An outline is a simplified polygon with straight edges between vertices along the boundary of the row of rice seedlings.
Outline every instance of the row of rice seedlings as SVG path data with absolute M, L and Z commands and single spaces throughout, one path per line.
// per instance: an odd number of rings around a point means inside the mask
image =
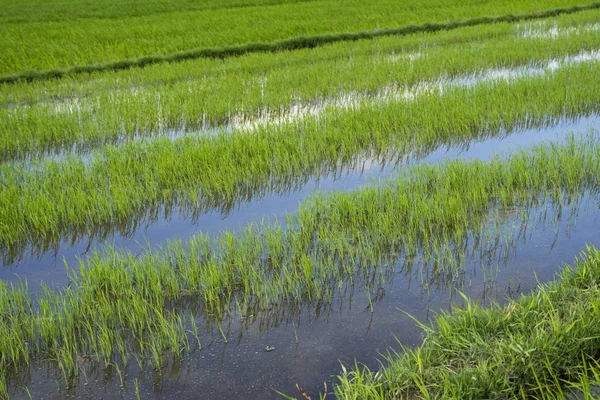
M 600 280 L 600 250 L 589 247 L 576 261 L 574 267 L 566 267 L 555 282 L 541 286 L 533 293 L 513 300 L 503 307 L 496 305 L 483 309 L 475 302 L 468 302 L 465 308 L 455 307 L 451 313 L 442 313 L 431 326 L 422 324 L 426 339 L 422 345 L 414 349 L 402 347 L 401 351 L 390 350 L 377 373 L 358 365 L 344 367 L 336 389 L 336 399 L 398 399 L 405 398 L 426 399 L 535 398 L 540 399 L 597 398 L 600 361 L 600 302 L 597 293 Z
M 58 103 L 52 102 L 0 109 L 0 158 L 7 159 L 40 155 L 72 148 L 80 150 L 137 136 L 147 136 L 176 131 L 193 131 L 217 124 L 226 124 L 264 114 L 273 117 L 291 112 L 290 103 L 311 104 L 325 100 L 332 102 L 340 94 L 346 99 L 387 89 L 392 85 L 397 90 L 431 79 L 447 79 L 481 72 L 486 69 L 516 67 L 596 49 L 600 32 L 583 30 L 581 34 L 553 39 L 525 39 L 513 36 L 505 37 L 474 44 L 466 49 L 463 43 L 423 50 L 418 58 L 390 59 L 385 53 L 371 54 L 361 57 L 354 55 L 345 58 L 307 63 L 303 56 L 301 64 L 289 64 L 285 67 L 257 72 L 251 63 L 241 71 L 224 72 L 217 76 L 207 76 L 195 81 L 183 81 L 163 86 L 107 91 L 103 91 L 87 98 L 79 98 Z
M 168 0 L 154 1 L 141 4 L 136 4 L 135 0 L 131 1 L 123 0 L 123 7 L 115 7 L 114 0 L 100 0 L 90 4 L 83 0 L 74 0 L 67 5 L 61 2 L 51 1 L 42 4 L 29 0 L 23 0 L 16 4 L 12 2 L 3 2 L 0 6 L 0 22 L 9 23 L 43 22 L 73 20 L 87 18 L 101 19 L 131 17 L 178 12 L 214 9 L 223 9 L 291 3 L 298 0 L 206 0 L 200 3 L 190 0 Z
M 245 79 L 240 85 L 264 75 L 265 92 L 269 92 L 269 83 L 277 78 L 268 75 L 278 70 L 284 71 L 302 91 L 298 95 L 299 99 L 308 100 L 316 95 L 303 92 L 309 88 L 301 84 L 294 73 L 295 69 L 307 70 L 300 75 L 310 75 L 306 65 L 332 62 L 331 69 L 342 62 L 350 66 L 364 58 L 370 58 L 375 64 L 379 58 L 386 58 L 391 62 L 399 62 L 406 56 L 421 57 L 423 52 L 432 51 L 438 47 L 449 46 L 462 43 L 466 49 L 486 40 L 495 40 L 503 37 L 524 36 L 523 32 L 533 26 L 536 31 L 568 31 L 568 35 L 555 35 L 556 40 L 562 36 L 573 36 L 573 40 L 580 41 L 579 35 L 600 22 L 600 15 L 596 10 L 520 24 L 504 23 L 462 28 L 457 30 L 364 40 L 351 43 L 338 43 L 312 50 L 300 49 L 294 51 L 267 55 L 255 54 L 219 61 L 213 60 L 197 60 L 151 66 L 141 69 L 75 76 L 43 82 L 35 82 L 0 86 L 0 103 L 7 107 L 14 107 L 49 101 L 57 102 L 76 98 L 80 100 L 100 92 L 135 89 L 139 91 L 146 87 L 162 86 L 165 91 L 173 85 L 185 81 L 191 84 L 195 80 L 217 81 L 227 74 L 231 80 L 243 75 Z M 503 57 L 505 67 L 520 65 L 528 59 L 515 56 Z M 466 67 L 456 65 L 453 69 L 439 70 L 431 78 L 443 73 L 449 76 Z M 553 54 L 548 51 L 546 57 L 560 56 L 560 52 Z M 516 45 L 528 47 L 527 40 Z M 413 74 L 407 64 L 405 74 Z M 337 73 L 346 73 L 344 69 L 338 67 Z M 222 96 L 231 91 L 229 90 L 220 90 Z M 427 79 L 426 75 L 419 76 L 418 80 Z M 382 84 L 372 87 L 373 90 L 380 88 Z M 202 87 L 195 87 L 193 91 L 200 91 Z M 528 49 L 531 54 L 540 51 Z M 232 109 L 239 108 L 232 103 Z M 517 54 L 511 49 L 510 54 Z M 447 57 L 455 62 L 454 57 Z
M 349 171 L 361 170 L 367 161 L 363 160 L 351 160 L 340 165 L 325 165 L 314 171 L 314 176 L 306 175 L 287 177 L 274 184 L 263 185 L 259 184 L 240 189 L 235 198 L 225 200 L 217 198 L 207 199 L 197 203 L 188 203 L 175 200 L 140 209 L 139 213 L 129 218 L 113 219 L 109 225 L 90 225 L 71 229 L 58 242 L 57 237 L 48 236 L 34 242 L 28 243 L 23 242 L 4 249 L 0 257 L 0 264 L 9 265 L 21 261 L 23 257 L 40 258 L 47 250 L 52 250 L 56 253 L 62 244 L 74 246 L 85 238 L 90 247 L 93 241 L 100 242 L 111 241 L 116 233 L 125 237 L 130 237 L 141 230 L 158 221 L 170 220 L 174 218 L 184 218 L 195 224 L 202 215 L 209 212 L 217 212 L 224 216 L 228 215 L 243 203 L 248 203 L 262 199 L 268 196 L 288 196 L 292 193 L 297 192 L 316 176 L 330 176 L 337 179 Z
M 237 235 L 226 232 L 214 238 L 202 235 L 185 242 L 175 241 L 137 257 L 130 253 L 115 250 L 101 257 L 97 252 L 82 263 L 77 271 L 69 269 L 70 285 L 56 290 L 45 288 L 39 296 L 32 296 L 25 281 L 14 286 L 0 281 L 0 375 L 4 376 L 37 360 L 53 360 L 67 381 L 79 372 L 78 357 L 90 358 L 104 365 L 124 364 L 132 359 L 160 367 L 168 355 L 180 356 L 199 340 L 197 329 L 189 328 L 188 313 L 174 310 L 173 305 L 182 300 L 200 302 L 203 313 L 221 318 L 234 303 L 241 311 L 251 306 L 262 310 L 290 306 L 296 309 L 304 303 L 331 302 L 334 294 L 348 282 L 360 282 L 370 293 L 389 278 L 385 272 L 400 258 L 421 253 L 426 260 L 433 261 L 433 276 L 461 273 L 461 254 L 489 231 L 489 211 L 496 208 L 531 207 L 549 201 L 558 206 L 585 191 L 598 192 L 600 145 L 591 135 L 587 140 L 577 141 L 572 138 L 563 146 L 544 145 L 506 160 L 499 158 L 487 163 L 457 161 L 439 165 L 426 165 L 414 168 L 388 181 L 376 183 L 355 192 L 317 195 L 301 207 L 299 213 L 286 217 L 286 223 L 252 224 Z
M 598 111 L 600 91 L 600 65 L 592 63 L 558 70 L 553 75 L 522 79 L 514 82 L 489 82 L 468 88 L 456 87 L 444 93 L 423 95 L 411 102 L 399 101 L 383 104 L 362 104 L 359 108 L 342 111 L 335 109 L 324 111 L 322 118 L 307 119 L 294 124 L 261 127 L 249 135 L 242 132 L 222 133 L 213 137 L 186 137 L 173 141 L 165 139 L 144 143 L 129 143 L 118 147 L 108 146 L 87 161 L 76 157 L 68 157 L 60 161 L 48 160 L 26 165 L 4 165 L 0 167 L 0 242 L 6 253 L 23 244 L 57 240 L 63 235 L 132 220 L 136 216 L 164 204 L 196 205 L 237 202 L 259 188 L 272 188 L 301 176 L 313 176 L 325 166 L 337 166 L 360 157 L 397 159 L 435 146 L 441 142 L 450 143 L 461 138 L 471 139 L 525 127 L 542 126 L 556 119 L 572 117 Z
M 475 18 L 484 21 L 486 15 L 509 15 L 529 13 L 562 7 L 571 8 L 575 5 L 588 5 L 586 0 L 546 0 L 542 8 L 538 1 L 528 0 L 484 3 L 474 0 L 457 0 L 442 2 L 424 0 L 403 4 L 388 0 L 345 0 L 342 6 L 337 1 L 297 2 L 245 8 L 201 10 L 175 13 L 178 24 L 172 24 L 173 18 L 165 18 L 164 14 L 108 19 L 83 18 L 74 20 L 7 23 L 0 25 L 0 47 L 4 49 L 0 64 L 0 74 L 11 74 L 33 70 L 45 70 L 75 66 L 89 66 L 92 71 L 100 63 L 114 62 L 115 67 L 121 66 L 139 57 L 146 57 L 135 61 L 142 65 L 155 54 L 169 59 L 169 53 L 186 52 L 193 54 L 192 49 L 217 48 L 224 45 L 224 53 L 235 53 L 234 46 L 250 42 L 249 49 L 268 47 L 270 42 L 280 40 L 278 47 L 287 43 L 300 47 L 334 39 L 343 40 L 352 35 L 342 33 L 401 26 L 414 29 L 425 23 L 425 28 L 433 29 L 436 23 Z

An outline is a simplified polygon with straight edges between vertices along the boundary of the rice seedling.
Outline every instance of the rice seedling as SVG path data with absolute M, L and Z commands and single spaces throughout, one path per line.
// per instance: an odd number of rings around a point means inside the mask
M 8 392 L 6 382 L 4 376 L 2 377 L 0 377 L 0 397 L 8 399 Z
M 138 382 L 137 379 L 136 379 L 134 383 L 136 399 L 140 400 L 140 395 Z
M 216 204 L 228 204 L 246 198 L 249 193 L 288 184 L 299 177 L 314 176 L 365 157 L 392 160 L 432 149 L 436 144 L 480 137 L 526 127 L 544 126 L 556 119 L 597 112 L 600 68 L 595 62 L 563 68 L 547 75 L 506 82 L 488 82 L 469 87 L 451 88 L 441 96 L 437 93 L 426 94 L 413 101 L 366 104 L 342 112 L 337 109 L 325 110 L 320 118 L 308 118 L 300 122 L 257 128 L 251 135 L 244 132 L 224 132 L 212 137 L 186 137 L 172 141 L 166 139 L 107 147 L 87 161 L 74 157 L 22 165 L 0 165 L 0 240 L 5 254 L 13 254 L 15 248 L 32 243 L 51 243 L 72 232 L 92 232 L 102 227 L 116 225 L 130 227 L 135 216 L 151 214 L 163 204 L 202 208 Z
M 200 130 L 218 130 L 214 126 L 243 123 L 249 119 L 266 118 L 276 119 L 292 113 L 291 104 L 300 104 L 310 109 L 312 104 L 338 103 L 342 105 L 359 101 L 365 95 L 372 97 L 382 91 L 403 92 L 405 87 L 418 87 L 425 81 L 469 76 L 491 68 L 522 68 L 555 58 L 574 56 L 583 51 L 597 51 L 600 32 L 592 30 L 551 39 L 522 38 L 512 23 L 500 26 L 492 25 L 486 33 L 474 30 L 453 34 L 368 42 L 364 44 L 290 53 L 276 61 L 263 56 L 246 57 L 241 61 L 193 63 L 182 67 L 176 64 L 128 75 L 104 74 L 93 79 L 92 87 L 80 80 L 71 84 L 64 82 L 53 85 L 23 85 L 4 92 L 6 101 L 12 105 L 0 111 L 0 159 L 36 158 L 45 154 L 67 150 L 82 151 L 108 143 L 157 135 L 169 135 Z M 420 55 L 416 58 L 402 57 L 407 47 Z M 570 19 L 562 17 L 552 22 L 572 23 Z M 598 18 L 595 12 L 584 16 L 591 21 Z M 478 38 L 466 48 L 464 41 Z M 189 70 L 200 72 L 190 76 Z
M 589 247 L 576 261 L 574 267 L 566 267 L 555 282 L 542 285 L 533 293 L 514 299 L 506 306 L 495 305 L 484 309 L 469 301 L 465 308 L 455 307 L 452 312 L 440 314 L 432 325 L 420 324 L 426 336 L 424 343 L 415 349 L 402 347 L 400 351 L 390 350 L 377 373 L 357 364 L 344 368 L 335 389 L 337 398 L 343 399 L 438 398 L 535 398 L 542 399 L 597 398 L 599 344 L 598 281 L 600 274 L 600 250 Z
M 473 244 L 478 243 L 498 222 L 490 224 L 489 213 L 492 208 L 532 207 L 548 200 L 557 206 L 587 191 L 597 193 L 600 147 L 594 137 L 582 141 L 570 140 L 564 145 L 543 145 L 530 152 L 522 152 L 507 160 L 499 158 L 487 163 L 459 161 L 416 167 L 388 181 L 376 182 L 355 192 L 316 195 L 301 206 L 297 214 L 287 215 L 285 225 L 275 222 L 250 225 L 237 235 L 225 232 L 219 237 L 198 236 L 185 243 L 177 240 L 138 256 L 114 249 L 103 255 L 95 253 L 73 270 L 69 265 L 70 285 L 60 289 L 44 288 L 40 295 L 32 297 L 26 283 L 11 286 L 0 281 L 0 372 L 15 371 L 39 359 L 52 362 L 61 370 L 66 382 L 78 373 L 78 357 L 84 355 L 105 366 L 113 366 L 118 374 L 132 357 L 160 368 L 168 357 L 183 357 L 191 347 L 190 340 L 198 340 L 193 315 L 176 305 L 186 299 L 199 303 L 203 314 L 217 321 L 216 327 L 227 341 L 228 332 L 220 323 L 230 308 L 267 310 L 273 307 L 297 309 L 302 304 L 327 304 L 346 283 L 362 285 L 373 295 L 386 280 L 386 269 L 392 268 L 398 259 L 419 253 L 431 263 L 434 280 L 440 274 L 451 276 L 460 272 L 461 255 Z
M 142 65 L 159 60 L 177 60 L 205 53 L 209 56 L 278 48 L 294 48 L 312 46 L 336 40 L 346 40 L 370 35 L 364 33 L 354 34 L 345 33 L 406 25 L 401 31 L 425 31 L 460 25 L 462 22 L 447 22 L 455 20 L 467 20 L 470 24 L 495 21 L 494 17 L 482 17 L 486 15 L 505 15 L 504 20 L 515 20 L 517 14 L 527 14 L 537 17 L 544 15 L 543 11 L 551 10 L 550 15 L 556 14 L 555 8 L 577 11 L 590 5 L 586 1 L 547 0 L 541 13 L 539 3 L 532 0 L 482 4 L 474 0 L 446 2 L 442 3 L 425 0 L 404 5 L 387 0 L 356 1 L 346 0 L 342 3 L 324 0 L 316 2 L 278 2 L 264 6 L 230 8 L 225 5 L 214 8 L 202 9 L 184 4 L 175 7 L 171 18 L 164 18 L 164 12 L 151 13 L 150 9 L 165 10 L 165 6 L 143 7 L 148 11 L 141 11 L 139 16 L 103 17 L 114 13 L 101 6 L 98 17 L 75 17 L 89 12 L 75 11 L 84 8 L 80 3 L 58 20 L 49 16 L 47 21 L 40 17 L 45 7 L 28 18 L 21 12 L 16 20 L 6 19 L 0 27 L 0 45 L 5 50 L 0 61 L 0 73 L 18 74 L 24 71 L 45 70 L 41 73 L 31 72 L 22 73 L 20 78 L 44 75 L 55 76 L 62 72 L 59 68 L 72 67 L 71 72 L 126 67 L 132 64 Z M 15 78 L 4 76 L 4 82 Z M 56 4 L 50 3 L 49 9 L 56 8 Z M 267 19 L 269 24 L 256 24 Z M 174 17 L 179 23 L 172 24 Z

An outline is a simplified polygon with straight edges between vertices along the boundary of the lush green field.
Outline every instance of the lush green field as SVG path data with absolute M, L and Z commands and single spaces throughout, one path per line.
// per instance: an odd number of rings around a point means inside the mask
M 443 22 L 492 15 L 516 14 L 540 10 L 540 2 L 529 0 L 496 2 L 476 0 L 458 1 L 423 0 L 400 3 L 388 0 L 300 1 L 268 3 L 245 7 L 231 7 L 234 3 L 212 3 L 214 7 L 197 10 L 193 4 L 185 2 L 171 10 L 170 1 L 150 3 L 140 8 L 123 6 L 132 10 L 116 14 L 113 1 L 104 1 L 90 9 L 87 2 L 75 2 L 65 13 L 63 4 L 52 2 L 43 5 L 35 4 L 36 12 L 24 13 L 19 2 L 3 0 L 0 14 L 5 15 L 0 28 L 0 46 L 3 50 L 0 60 L 0 74 L 9 74 L 32 69 L 43 70 L 135 58 L 147 55 L 172 53 L 197 48 L 216 47 L 246 43 L 267 42 L 293 37 L 368 30 L 419 23 Z M 543 9 L 584 4 L 588 1 L 546 0 Z
M 3 11 L 0 22 L 8 23 L 64 21 L 83 19 L 113 19 L 166 14 L 178 12 L 255 7 L 298 3 L 307 1 L 303 0 L 205 0 L 201 2 L 190 0 L 149 0 L 142 3 L 135 0 L 101 0 L 92 2 L 88 0 L 74 0 L 66 3 L 61 0 L 49 0 L 41 4 L 35 0 L 4 0 L 0 3 Z
M 349 43 L 341 42 L 311 50 L 305 49 L 277 54 L 256 54 L 225 60 L 199 60 L 152 66 L 136 70 L 77 75 L 58 80 L 10 85 L 0 85 L 0 101 L 3 106 L 14 106 L 66 99 L 73 97 L 82 98 L 101 92 L 151 88 L 159 86 L 166 90 L 172 85 L 183 82 L 191 84 L 198 80 L 217 80 L 219 85 L 226 85 L 225 78 L 234 79 L 240 74 L 249 81 L 269 73 L 265 85 L 268 90 L 269 81 L 277 77 L 269 75 L 278 71 L 294 77 L 292 83 L 302 88 L 302 82 L 295 76 L 302 75 L 314 79 L 308 67 L 313 64 L 317 66 L 322 65 L 333 68 L 338 64 L 364 63 L 369 58 L 374 65 L 389 55 L 392 61 L 403 62 L 402 56 L 442 51 L 444 47 L 453 48 L 457 51 L 457 46 L 463 44 L 463 51 L 475 51 L 478 46 L 491 51 L 494 46 L 486 45 L 486 40 L 499 40 L 498 45 L 506 45 L 502 38 L 516 45 L 535 49 L 539 42 L 535 39 L 544 39 L 543 43 L 549 46 L 555 41 L 563 41 L 568 37 L 581 46 L 584 38 L 593 39 L 590 33 L 600 21 L 600 12 L 592 10 L 574 14 L 520 23 L 500 23 L 440 32 L 415 34 L 401 37 L 380 38 Z M 523 52 L 515 48 L 503 62 L 519 64 L 523 62 Z M 348 89 L 361 82 L 356 76 L 347 84 Z M 458 73 L 461 66 L 457 66 L 454 71 L 439 70 L 438 73 Z M 457 62 L 455 53 L 448 61 L 452 64 Z M 227 93 L 234 88 L 229 87 L 219 92 Z M 545 35 L 553 30 L 557 30 L 555 35 Z M 242 104 L 232 104 L 232 109 L 236 109 Z M 549 53 L 546 58 L 561 54 Z M 429 65 L 433 68 L 442 68 L 443 66 Z M 195 92 L 203 88 L 193 86 Z M 405 73 L 412 73 L 407 66 Z M 338 67 L 337 73 L 345 72 Z M 520 58 L 512 60 L 518 53 Z M 537 32 L 541 35 L 530 34 Z
M 168 218 L 172 211 L 187 217 L 214 210 L 227 210 L 264 194 L 285 193 L 329 174 L 358 170 L 366 164 L 396 165 L 439 149 L 548 127 L 600 113 L 600 4 L 578 1 L 419 0 L 407 3 L 388 0 L 239 0 L 63 1 L 0 0 L 0 203 L 0 252 L 4 265 L 68 241 L 76 245 L 81 238 L 106 240 L 115 232 L 131 235 L 145 222 Z M 98 367 L 115 368 L 123 385 L 128 364 L 157 369 L 201 346 L 201 331 L 214 328 L 224 335 L 221 324 L 234 311 L 240 315 L 329 304 L 348 289 L 370 298 L 398 270 L 418 278 L 421 287 L 443 282 L 456 292 L 467 255 L 494 252 L 496 243 L 511 244 L 510 217 L 525 220 L 548 204 L 557 211 L 599 193 L 600 155 L 597 126 L 585 138 L 568 137 L 562 145 L 549 143 L 484 162 L 455 161 L 401 168 L 388 179 L 369 183 L 354 191 L 312 194 L 282 220 L 255 221 L 238 230 L 171 240 L 138 253 L 115 246 L 67 264 L 69 285 L 30 288 L 25 277 L 13 285 L 0 280 L 0 399 L 17 392 L 32 365 L 60 371 L 65 386 Z M 556 281 L 503 307 L 482 309 L 468 301 L 466 309 L 437 317 L 435 326 L 423 325 L 427 336 L 422 346 L 390 353 L 381 369 L 345 368 L 335 389 L 338 398 L 560 398 L 571 385 L 591 397 L 590 382 L 599 373 L 597 281 L 600 274 L 600 252 L 592 248 Z
M 600 63 L 588 63 L 557 70 L 550 76 L 525 77 L 513 82 L 498 81 L 448 89 L 443 96 L 438 93 L 423 95 L 414 100 L 394 101 L 387 103 L 364 101 L 360 107 L 342 111 L 335 107 L 325 111 L 323 116 L 283 125 L 267 125 L 249 134 L 243 131 L 223 132 L 213 136 L 187 137 L 175 140 L 159 139 L 148 142 L 135 142 L 115 147 L 109 146 L 88 160 L 73 156 L 57 161 L 9 164 L 0 167 L 0 178 L 3 184 L 0 190 L 0 241 L 6 250 L 30 243 L 47 242 L 75 232 L 93 232 L 100 227 L 123 224 L 166 203 L 203 208 L 237 201 L 253 191 L 320 174 L 340 164 L 347 164 L 358 157 L 399 158 L 406 154 L 430 148 L 437 143 L 446 143 L 467 138 L 471 139 L 525 127 L 542 126 L 555 119 L 597 112 L 600 101 Z
M 142 71 L 98 74 L 90 81 L 81 79 L 52 81 L 37 84 L 7 85 L 0 90 L 5 106 L 0 111 L 0 159 L 29 157 L 72 148 L 75 143 L 80 150 L 137 136 L 151 136 L 175 130 L 193 132 L 206 126 L 235 124 L 269 115 L 280 118 L 290 113 L 293 103 L 309 108 L 322 102 L 337 104 L 353 101 L 391 89 L 400 92 L 426 81 L 463 77 L 494 68 L 515 68 L 538 65 L 551 60 L 575 56 L 582 52 L 599 51 L 600 31 L 593 29 L 585 29 L 553 38 L 522 37 L 523 29 L 510 24 L 489 25 L 486 29 L 471 28 L 431 35 L 417 35 L 401 38 L 388 38 L 352 44 L 345 43 L 312 50 L 303 50 L 276 55 L 255 55 L 224 61 L 197 61 L 151 67 Z M 546 20 L 535 27 L 542 32 L 551 28 L 567 29 L 577 23 L 591 28 L 599 22 L 600 12 L 595 11 Z M 413 57 L 400 56 L 409 52 Z
M 40 358 L 51 362 L 62 371 L 66 380 L 78 372 L 77 358 L 83 354 L 107 365 L 113 363 L 122 367 L 134 357 L 139 364 L 150 363 L 160 367 L 166 354 L 181 356 L 198 338 L 198 327 L 186 309 L 174 307 L 182 299 L 200 299 L 203 313 L 219 320 L 233 306 L 241 311 L 277 307 L 300 307 L 302 303 L 328 302 L 346 283 L 362 281 L 368 292 L 385 283 L 386 271 L 402 256 L 413 256 L 418 253 L 435 262 L 429 275 L 432 280 L 441 275 L 448 277 L 460 272 L 460 261 L 469 244 L 490 232 L 488 213 L 495 208 L 506 209 L 521 205 L 529 208 L 549 200 L 558 205 L 584 191 L 598 192 L 600 147 L 595 135 L 585 140 L 571 139 L 561 146 L 545 145 L 528 152 L 524 151 L 507 160 L 499 158 L 487 163 L 457 161 L 413 168 L 389 181 L 384 181 L 354 192 L 317 195 L 301 206 L 298 214 L 286 216 L 286 227 L 274 222 L 262 225 L 251 225 L 237 235 L 225 232 L 219 237 L 198 236 L 185 243 L 174 241 L 161 249 L 149 251 L 140 257 L 117 251 L 103 257 L 96 254 L 71 275 L 69 287 L 59 290 L 46 289 L 36 298 L 31 296 L 26 283 L 16 286 L 0 283 L 0 370 L 4 376 Z

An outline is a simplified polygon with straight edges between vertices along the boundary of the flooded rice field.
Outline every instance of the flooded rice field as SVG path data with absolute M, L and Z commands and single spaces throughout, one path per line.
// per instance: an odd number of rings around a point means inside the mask
M 597 245 L 600 199 L 597 194 L 582 194 L 562 207 L 549 203 L 531 208 L 489 212 L 490 224 L 499 225 L 483 244 L 467 249 L 459 274 L 435 274 L 433 265 L 418 255 L 398 260 L 385 272 L 387 281 L 373 292 L 347 281 L 331 303 L 304 305 L 243 312 L 235 308 L 221 320 L 214 321 L 198 315 L 198 326 L 205 326 L 199 337 L 199 344 L 182 359 L 172 358 L 167 367 L 159 370 L 131 361 L 123 371 L 112 367 L 102 368 L 83 356 L 80 361 L 81 374 L 66 385 L 59 371 L 36 362 L 17 378 L 34 398 L 123 398 L 190 398 L 202 393 L 202 398 L 275 398 L 278 390 L 291 396 L 298 393 L 297 384 L 313 398 L 332 388 L 341 364 L 352 365 L 356 361 L 376 370 L 388 348 L 418 345 L 422 339 L 421 330 L 413 319 L 427 323 L 437 313 L 449 310 L 450 304 L 463 304 L 460 292 L 481 303 L 500 302 L 531 291 L 541 282 L 548 281 L 588 245 Z M 456 146 L 440 146 L 428 154 L 385 163 L 380 160 L 362 160 L 352 167 L 344 167 L 332 174 L 307 180 L 283 189 L 257 193 L 246 201 L 207 212 L 180 209 L 160 210 L 153 219 L 133 222 L 126 232 L 104 231 L 99 238 L 73 237 L 52 249 L 12 255 L 19 260 L 5 263 L 0 272 L 0 278 L 7 282 L 28 281 L 30 290 L 35 292 L 41 283 L 59 288 L 69 283 L 64 263 L 74 265 L 95 250 L 101 251 L 107 242 L 138 254 L 173 237 L 188 238 L 200 232 L 215 235 L 225 230 L 236 231 L 253 221 L 267 220 L 295 212 L 299 203 L 315 192 L 358 189 L 373 179 L 389 177 L 408 166 L 456 159 L 487 160 L 496 155 L 504 155 L 545 142 L 562 143 L 569 133 L 582 138 L 599 122 L 596 115 L 561 122 L 550 128 L 520 131 Z M 28 394 L 15 385 L 11 390 L 11 398 L 27 398 Z
M 192 398 L 201 393 L 203 398 L 277 398 L 275 389 L 290 395 L 297 394 L 296 383 L 314 397 L 324 393 L 324 383 L 331 388 L 340 369 L 340 362 L 351 366 L 356 360 L 375 370 L 387 349 L 418 345 L 422 339 L 421 330 L 408 314 L 424 323 L 440 312 L 447 311 L 452 303 L 462 304 L 461 292 L 484 305 L 494 301 L 505 303 L 508 299 L 533 290 L 539 283 L 548 281 L 588 245 L 600 245 L 597 236 L 600 217 L 598 196 L 585 196 L 560 210 L 548 205 L 528 211 L 528 218 L 525 222 L 519 214 L 494 216 L 504 219 L 503 230 L 510 233 L 510 240 L 491 243 L 466 257 L 460 276 L 450 277 L 432 275 L 425 277 L 426 286 L 421 285 L 424 261 L 418 258 L 401 261 L 387 272 L 387 283 L 368 296 L 361 287 L 345 286 L 331 304 L 320 304 L 291 309 L 275 309 L 242 315 L 235 310 L 222 321 L 210 323 L 200 337 L 200 347 L 193 349 L 183 360 L 173 359 L 164 369 L 141 368 L 134 362 L 119 373 L 113 368 L 103 369 L 86 365 L 86 359 L 81 360 L 83 374 L 66 386 L 61 375 L 56 370 L 35 364 L 19 378 L 27 385 L 34 398 L 136 398 L 136 392 L 143 398 Z M 15 388 L 13 398 L 28 398 L 26 394 Z M 136 377 L 123 384 L 121 378 Z M 45 272 L 47 281 L 52 269 Z M 59 275 L 63 275 L 62 264 L 59 268 Z
M 426 154 L 405 156 L 401 159 L 358 159 L 324 176 L 300 178 L 286 186 L 266 188 L 255 193 L 249 193 L 246 199 L 231 203 L 217 204 L 214 208 L 162 207 L 122 227 L 110 226 L 99 228 L 96 236 L 74 235 L 49 248 L 42 244 L 33 248 L 23 248 L 12 254 L 4 254 L 0 278 L 9 281 L 25 278 L 31 283 L 44 283 L 62 285 L 66 283 L 66 273 L 64 263 L 74 264 L 80 258 L 109 243 L 136 253 L 160 244 L 173 237 L 188 238 L 200 232 L 213 235 L 225 230 L 236 231 L 251 222 L 283 217 L 287 213 L 294 213 L 301 202 L 315 192 L 357 189 L 374 179 L 384 178 L 412 165 L 439 163 L 454 159 L 477 160 L 488 160 L 497 155 L 509 156 L 513 152 L 547 142 L 563 143 L 569 133 L 582 138 L 600 124 L 600 118 L 596 115 L 574 119 L 565 119 L 548 128 L 530 129 L 502 134 L 471 142 L 467 141 L 457 144 L 437 144 Z
M 16 7 L 0 6 L 10 17 L 0 25 L 1 39 L 11 49 L 0 64 L 0 178 L 0 399 L 317 399 L 542 398 L 550 400 L 594 398 L 600 375 L 600 249 L 600 13 L 600 4 L 552 0 L 543 5 L 529 0 L 494 3 L 417 0 L 408 8 L 386 0 L 348 1 L 343 5 L 320 2 L 209 0 L 206 10 L 182 7 L 176 14 L 201 24 L 227 21 L 217 32 L 205 28 L 206 40 L 197 42 L 198 26 L 176 40 L 161 1 L 121 15 L 108 0 L 99 0 L 92 13 L 82 6 L 36 5 L 41 12 L 20 16 Z M 98 18 L 108 27 L 102 55 L 93 30 Z M 134 34 L 149 31 L 156 37 L 128 39 L 112 33 Z M 90 38 L 72 31 L 89 19 Z M 401 8 L 405 25 L 394 28 L 389 25 Z M 226 46 L 210 48 L 185 47 L 186 42 Z M 62 42 L 56 38 L 78 38 L 77 43 Z

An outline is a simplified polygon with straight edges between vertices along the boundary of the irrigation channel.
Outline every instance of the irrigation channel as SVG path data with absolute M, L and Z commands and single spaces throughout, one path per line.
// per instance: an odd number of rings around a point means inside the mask
M 371 368 L 377 369 L 380 352 L 403 345 L 418 345 L 421 341 L 421 331 L 406 313 L 426 322 L 437 312 L 462 301 L 459 291 L 484 304 L 531 291 L 540 282 L 548 281 L 589 244 L 600 245 L 597 234 L 600 215 L 598 194 L 582 193 L 559 206 L 548 202 L 526 208 L 490 211 L 489 218 L 493 233 L 466 249 L 460 274 L 438 273 L 433 263 L 426 263 L 419 253 L 411 258 L 400 258 L 386 272 L 386 283 L 366 292 L 360 281 L 346 283 L 331 303 L 275 308 L 266 311 L 241 313 L 235 308 L 221 320 L 197 315 L 200 347 L 191 349 L 182 359 L 173 359 L 161 370 L 140 366 L 132 359 L 123 370 L 103 366 L 83 355 L 78 360 L 82 373 L 67 384 L 61 372 L 41 362 L 33 362 L 28 370 L 11 377 L 9 392 L 12 398 L 104 398 L 213 398 L 246 399 L 277 398 L 276 390 L 297 396 L 296 383 L 315 398 L 331 387 L 340 371 L 340 363 L 353 364 L 355 359 Z M 410 165 L 440 162 L 457 158 L 486 160 L 497 154 L 508 156 L 516 150 L 545 142 L 562 143 L 569 134 L 582 138 L 600 123 L 599 116 L 563 120 L 548 128 L 518 131 L 460 145 L 439 145 L 429 153 L 391 161 L 365 160 L 318 178 L 311 178 L 278 190 L 258 193 L 243 203 L 224 205 L 222 209 L 198 214 L 184 209 L 162 210 L 152 218 L 135 222 L 124 233 L 109 227 L 98 237 L 72 237 L 50 250 L 39 249 L 13 256 L 21 261 L 6 262 L 0 271 L 0 279 L 10 282 L 26 279 L 34 293 L 42 283 L 57 288 L 69 284 L 64 262 L 72 266 L 96 249 L 102 252 L 108 242 L 138 254 L 175 236 L 185 239 L 201 232 L 214 235 L 225 230 L 237 232 L 250 222 L 271 219 L 295 212 L 299 203 L 315 192 L 356 189 L 375 179 L 384 178 Z M 193 311 L 195 306 L 192 302 L 183 306 Z

